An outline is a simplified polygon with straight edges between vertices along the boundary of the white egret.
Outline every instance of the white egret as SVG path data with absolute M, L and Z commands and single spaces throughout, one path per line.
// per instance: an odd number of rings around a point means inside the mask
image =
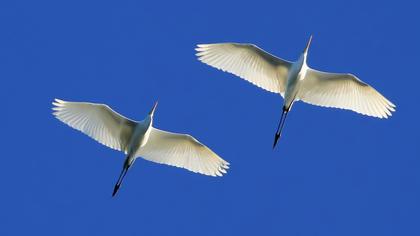
M 351 74 L 332 73 L 319 71 L 308 67 L 307 62 L 307 53 L 312 40 L 312 35 L 305 48 L 297 61 L 291 62 L 277 57 L 268 53 L 252 44 L 229 43 L 209 44 L 199 44 L 196 48 L 198 59 L 202 62 L 223 71 L 229 72 L 242 78 L 265 90 L 279 94 L 284 98 L 283 109 L 279 124 L 275 135 L 273 147 L 274 148 L 281 134 L 287 115 L 295 101 L 301 100 L 307 103 L 320 106 L 338 108 L 350 110 L 365 115 L 381 118 L 387 118 L 394 111 L 395 105 L 388 100 L 372 87 L 360 80 L 355 76 Z
M 206 146 L 201 143 L 190 135 L 174 133 L 163 131 L 153 127 L 153 121 L 154 113 L 158 102 L 156 102 L 150 112 L 143 121 L 136 121 L 126 118 L 114 111 L 108 106 L 104 104 L 89 103 L 83 102 L 71 102 L 55 99 L 53 108 L 55 117 L 69 126 L 82 132 L 104 145 L 123 152 L 127 155 L 123 167 L 122 171 L 114 188 L 112 196 L 114 196 L 118 190 L 125 175 L 136 159 L 140 157 L 153 162 L 184 168 L 197 173 L 213 176 L 222 176 L 229 167 L 229 163 L 222 159 Z

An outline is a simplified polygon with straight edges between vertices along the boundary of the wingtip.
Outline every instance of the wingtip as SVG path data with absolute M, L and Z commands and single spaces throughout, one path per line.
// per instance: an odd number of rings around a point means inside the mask
M 63 101 L 59 99 L 55 98 L 53 102 L 52 103 L 53 107 L 51 108 L 54 112 L 53 111 L 53 115 L 56 115 L 56 112 L 62 109 L 63 104 L 64 106 L 64 101 Z
M 195 54 L 199 59 L 206 54 L 204 53 L 206 52 L 196 50 L 199 52 L 195 53 Z
M 226 169 L 226 170 L 230 168 L 229 164 L 230 166 L 230 163 L 229 163 L 225 161 L 224 161 L 221 166 L 220 168 Z
M 389 105 L 392 109 L 392 111 L 395 111 L 396 105 L 393 103 L 389 101 L 388 102 Z
M 201 52 L 205 51 L 209 49 L 209 46 L 210 48 L 212 44 L 197 44 L 195 48 L 196 51 Z
M 218 168 L 211 176 L 218 177 L 223 177 L 226 173 L 227 175 L 227 171 L 229 168 L 229 163 L 227 162 L 223 162 Z
M 55 98 L 53 102 L 51 103 L 55 106 L 58 107 L 63 106 L 66 102 L 63 100 Z

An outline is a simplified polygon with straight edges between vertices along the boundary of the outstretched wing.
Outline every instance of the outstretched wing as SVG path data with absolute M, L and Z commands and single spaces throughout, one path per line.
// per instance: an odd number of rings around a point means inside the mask
M 278 58 L 251 44 L 227 43 L 222 43 L 218 44 L 199 44 L 196 49 L 198 58 L 202 62 L 218 69 L 232 73 L 249 82 L 268 91 L 281 94 L 283 96 L 285 90 L 288 71 L 292 63 L 288 61 Z
M 228 168 L 229 163 L 220 158 L 220 157 L 207 147 L 191 136 L 186 134 L 173 133 L 164 131 L 151 127 L 151 132 L 146 145 L 140 148 L 136 155 L 153 162 L 184 168 L 190 170 L 190 171 L 212 176 L 222 176 Z
M 307 103 L 327 107 L 331 107 L 351 110 L 366 115 L 381 118 L 386 118 L 392 115 L 391 112 L 395 111 L 395 105 L 388 100 L 372 87 L 360 80 L 355 76 L 351 74 L 328 73 L 310 69 L 308 69 L 305 80 L 302 83 L 300 95 L 298 95 L 299 99 Z
M 53 108 L 55 117 L 69 126 L 82 132 L 104 145 L 109 147 L 126 153 L 129 140 L 137 122 L 128 119 L 112 110 L 110 107 L 104 104 L 100 104 L 80 102 L 69 102 L 57 99 L 53 103 L 54 107 Z

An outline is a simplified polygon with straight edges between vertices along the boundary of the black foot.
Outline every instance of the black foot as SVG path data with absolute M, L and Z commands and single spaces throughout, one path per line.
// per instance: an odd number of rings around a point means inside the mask
M 273 150 L 274 149 L 277 143 L 279 138 L 280 138 L 280 134 L 277 134 L 276 132 L 273 146 Z
M 120 185 L 115 185 L 112 196 L 113 198 L 119 189 Z

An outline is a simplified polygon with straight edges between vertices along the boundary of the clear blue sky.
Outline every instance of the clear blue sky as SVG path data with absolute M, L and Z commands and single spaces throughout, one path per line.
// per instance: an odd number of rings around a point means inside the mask
M 419 80 L 419 6 L 412 1 L 394 4 L 389 1 L 257 1 L 253 2 L 205 1 L 0 1 L 0 95 L 2 107 L 2 123 L 0 170 L 1 185 L 0 202 L 0 235 L 310 235 L 335 236 L 374 235 L 420 235 L 420 223 Z M 388 121 L 366 117 L 347 111 L 315 107 L 297 102 L 290 114 L 282 138 L 274 152 L 271 147 L 283 100 L 277 95 L 266 92 L 236 77 L 209 67 L 196 60 L 194 48 L 197 43 L 234 42 L 251 42 L 274 54 L 289 60 L 296 60 L 311 33 L 314 37 L 309 54 L 309 65 L 320 70 L 353 73 L 374 87 L 397 105 L 397 111 Z M 171 131 L 191 133 L 231 163 L 231 169 L 224 178 L 213 178 L 139 159 L 129 173 L 117 197 L 110 197 L 123 162 L 123 154 L 109 149 L 61 123 L 51 115 L 52 98 L 106 103 L 119 112 L 134 119 L 142 119 L 150 109 L 154 101 L 159 100 L 155 123 L 157 127 Z

